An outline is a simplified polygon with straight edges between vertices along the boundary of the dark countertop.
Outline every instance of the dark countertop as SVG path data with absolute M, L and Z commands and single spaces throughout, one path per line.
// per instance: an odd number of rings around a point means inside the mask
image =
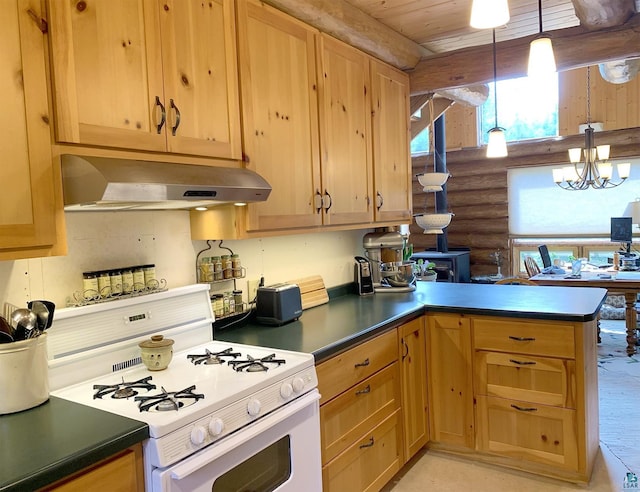
M 148 428 L 145 423 L 130 419 L 51 396 L 50 400 L 39 406 L 25 411 L 0 416 L 0 491 L 18 491 L 35 490 L 67 476 L 146 439 L 148 435 Z
M 330 303 L 305 310 L 299 320 L 280 326 L 266 326 L 250 322 L 244 326 L 215 331 L 214 336 L 218 340 L 311 353 L 320 362 L 373 335 L 396 322 L 400 323 L 425 312 L 444 312 L 537 319 L 584 322 L 595 319 L 606 296 L 606 290 L 597 288 L 555 287 L 429 282 L 418 282 L 416 291 L 409 293 L 377 293 L 372 296 L 361 297 L 353 293 L 331 298 Z

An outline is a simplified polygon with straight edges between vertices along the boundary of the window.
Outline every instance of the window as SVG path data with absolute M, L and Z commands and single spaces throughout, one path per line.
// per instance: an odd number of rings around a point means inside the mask
M 547 78 L 534 80 L 527 77 L 498 81 L 498 126 L 505 128 L 507 141 L 515 141 L 537 138 L 558 136 L 558 78 L 556 72 Z M 488 141 L 488 131 L 495 126 L 495 84 L 489 83 L 490 93 L 488 98 L 479 111 L 479 121 L 480 143 L 486 145 Z
M 417 136 L 412 139 L 410 149 L 411 155 L 417 154 L 428 153 L 429 151 L 429 127 L 425 127 Z
M 625 160 L 631 163 L 631 176 L 619 187 L 601 190 L 568 191 L 560 189 L 553 181 L 552 172 L 553 166 L 522 168 L 508 169 L 509 231 L 512 237 L 610 237 L 610 218 L 622 216 L 627 204 L 635 199 L 640 188 L 640 158 Z M 638 230 L 634 225 L 634 233 Z

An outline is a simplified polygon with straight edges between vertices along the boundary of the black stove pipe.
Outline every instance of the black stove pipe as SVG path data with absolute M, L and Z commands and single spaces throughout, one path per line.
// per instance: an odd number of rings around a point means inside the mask
M 435 172 L 447 172 L 446 165 L 446 144 L 445 121 L 445 114 L 443 113 L 434 121 L 434 138 Z M 435 192 L 435 205 L 436 213 L 448 213 L 447 194 L 447 184 L 443 185 L 443 192 Z M 437 235 L 437 244 L 436 251 L 445 253 L 448 252 L 448 245 L 447 228 L 445 228 L 442 234 Z

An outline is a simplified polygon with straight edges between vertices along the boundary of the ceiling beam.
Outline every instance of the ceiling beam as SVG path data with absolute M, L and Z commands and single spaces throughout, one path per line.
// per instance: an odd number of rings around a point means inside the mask
M 262 0 L 266 3 L 294 17 L 383 61 L 403 70 L 415 67 L 419 60 L 430 52 L 418 44 L 384 25 L 372 17 L 358 9 L 344 0 Z
M 552 38 L 557 67 L 561 71 L 623 59 L 640 57 L 640 14 L 636 14 L 622 26 L 615 26 L 596 31 L 589 31 L 582 26 L 548 32 Z M 437 92 L 445 88 L 454 88 L 487 83 L 493 79 L 492 52 L 492 45 L 488 44 L 430 56 L 421 60 L 413 71 L 409 71 L 412 95 Z M 497 70 L 499 80 L 525 76 L 527 71 L 527 62 L 530 42 L 535 35 L 497 43 Z

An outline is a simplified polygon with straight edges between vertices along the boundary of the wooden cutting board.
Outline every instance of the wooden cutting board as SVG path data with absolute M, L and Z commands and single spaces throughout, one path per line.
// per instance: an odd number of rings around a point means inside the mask
M 321 276 L 317 275 L 288 281 L 288 283 L 296 284 L 299 286 L 301 294 L 301 302 L 303 310 L 323 304 L 327 303 L 329 300 L 328 294 Z

